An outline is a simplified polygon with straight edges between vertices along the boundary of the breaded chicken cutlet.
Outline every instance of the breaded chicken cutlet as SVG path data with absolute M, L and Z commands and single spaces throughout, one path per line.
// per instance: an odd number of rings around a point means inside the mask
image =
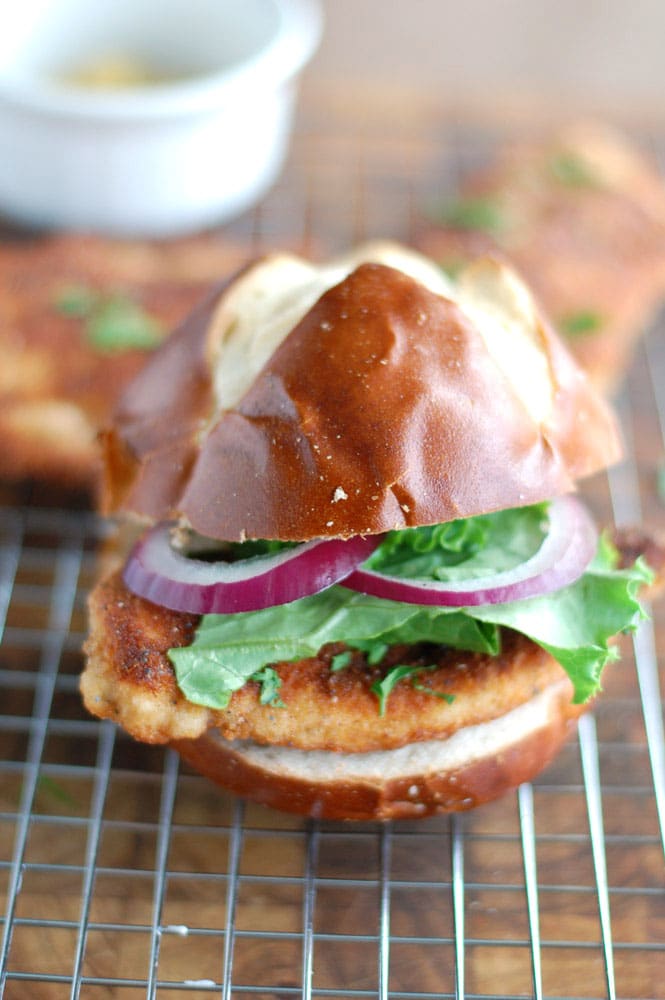
M 226 788 L 280 808 L 331 818 L 382 819 L 470 808 L 537 774 L 561 745 L 572 722 L 599 690 L 602 669 L 614 656 L 614 636 L 635 626 L 642 612 L 635 592 L 650 579 L 642 562 L 623 568 L 574 492 L 577 481 L 620 457 L 614 416 L 546 322 L 524 284 L 502 263 L 478 260 L 452 285 L 434 263 L 400 246 L 379 242 L 320 267 L 282 253 L 252 263 L 216 292 L 157 352 L 124 394 L 104 435 L 104 509 L 146 528 L 124 563 L 92 590 L 82 694 L 91 713 L 116 720 L 139 740 L 172 744 L 185 759 Z
M 416 239 L 417 246 L 451 271 L 480 254 L 493 253 L 514 263 L 594 383 L 604 391 L 611 391 L 623 377 L 635 344 L 665 295 L 665 185 L 650 159 L 616 131 L 596 125 L 582 124 L 566 128 L 540 142 L 510 144 L 501 149 L 494 162 L 462 179 L 460 198 L 443 205 L 422 227 Z
M 238 265 L 240 250 L 224 239 L 205 236 L 165 243 L 124 241 L 74 235 L 56 237 L 0 242 L 0 430 L 3 446 L 0 455 L 0 480 L 39 479 L 73 490 L 90 490 L 96 484 L 99 465 L 96 434 L 107 421 L 119 395 L 145 361 L 147 355 L 200 298 L 218 275 Z

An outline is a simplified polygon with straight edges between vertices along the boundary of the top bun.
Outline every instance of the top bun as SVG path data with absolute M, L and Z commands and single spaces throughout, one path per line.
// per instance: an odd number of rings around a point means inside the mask
M 227 540 L 258 538 L 293 540 L 378 533 L 397 528 L 435 523 L 544 500 L 573 489 L 576 480 L 618 459 L 620 449 L 613 417 L 539 312 L 525 286 L 506 265 L 484 259 L 471 264 L 453 286 L 430 261 L 392 243 L 371 244 L 320 269 L 289 255 L 273 255 L 254 263 L 213 294 L 156 353 L 125 394 L 116 410 L 114 427 L 104 434 L 106 469 L 104 500 L 107 511 L 130 512 L 145 518 L 177 520 L 204 536 Z

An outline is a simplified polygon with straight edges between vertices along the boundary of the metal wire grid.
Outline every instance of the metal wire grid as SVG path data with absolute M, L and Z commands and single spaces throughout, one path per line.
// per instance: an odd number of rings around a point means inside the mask
M 0 961 L 0 992 L 7 1000 L 64 998 L 269 997 L 488 998 L 665 998 L 665 879 L 663 875 L 665 771 L 657 656 L 664 618 L 643 625 L 611 679 L 595 715 L 582 719 L 578 736 L 536 782 L 474 813 L 410 823 L 346 825 L 303 821 L 231 799 L 185 769 L 172 752 L 137 746 L 110 725 L 87 719 L 79 705 L 76 680 L 85 625 L 82 603 L 95 573 L 94 550 L 102 529 L 91 514 L 10 502 L 1 510 L 0 617 L 5 630 L 0 671 L 3 705 L 0 729 L 0 876 L 5 905 Z M 631 458 L 589 497 L 599 514 L 625 523 L 662 516 L 654 488 L 655 467 L 662 460 L 665 425 L 665 339 L 657 332 L 639 358 L 620 406 Z M 372 235 L 372 202 L 392 205 L 384 217 L 398 230 L 410 212 L 409 157 L 400 160 L 402 198 L 395 203 L 395 161 L 379 183 L 367 164 L 358 181 L 358 149 L 347 158 L 353 237 Z M 299 200 L 295 188 L 276 193 L 247 229 L 248 240 L 267 242 Z M 312 172 L 313 155 L 308 168 L 307 238 L 315 242 L 328 216 L 317 208 L 317 188 L 329 179 Z M 465 150 L 479 149 L 457 134 L 449 167 L 457 167 Z

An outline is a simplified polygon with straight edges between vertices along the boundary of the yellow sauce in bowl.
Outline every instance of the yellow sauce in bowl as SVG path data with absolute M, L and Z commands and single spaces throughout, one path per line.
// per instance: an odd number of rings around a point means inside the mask
M 129 89 L 166 83 L 176 79 L 183 78 L 184 74 L 169 73 L 139 58 L 116 53 L 108 53 L 94 58 L 59 74 L 56 78 L 56 82 L 83 89 L 100 90 L 108 90 Z

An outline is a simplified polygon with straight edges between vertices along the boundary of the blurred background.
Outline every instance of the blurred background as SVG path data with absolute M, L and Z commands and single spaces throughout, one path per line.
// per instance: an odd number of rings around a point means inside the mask
M 652 117 L 665 111 L 665 4 L 656 0 L 421 0 L 324 0 L 326 27 L 323 42 L 307 74 L 313 85 L 335 82 L 372 89 L 426 88 L 444 101 L 495 104 L 500 97 L 518 104 L 542 97 L 567 109 L 590 108 Z
M 360 145 L 368 132 L 390 141 L 400 127 L 413 136 L 433 138 L 430 122 L 474 121 L 488 128 L 536 128 L 590 114 L 610 118 L 635 130 L 660 126 L 665 109 L 665 4 L 660 0 L 320 0 L 277 7 L 258 0 L 98 0 L 94 6 L 83 0 L 0 0 L 5 15 L 0 40 L 0 150 L 0 211 L 31 225 L 63 225 L 136 235 L 172 235 L 236 216 L 267 190 L 280 170 L 290 130 L 293 88 L 281 84 L 296 80 L 305 66 L 297 131 L 305 135 L 325 130 L 333 115 L 340 138 L 355 136 Z M 118 96 L 99 86 L 99 66 L 109 72 L 109 61 L 116 74 L 111 86 L 127 90 Z M 244 63 L 246 89 L 234 90 L 230 69 Z M 146 73 L 171 84 L 154 94 L 144 85 Z M 139 87 L 127 85 L 127 64 L 138 74 Z M 325 25 L 319 49 L 318 3 L 324 10 Z M 65 92 L 80 85 L 97 88 L 95 95 Z M 39 89 L 45 80 L 57 83 L 46 96 Z

